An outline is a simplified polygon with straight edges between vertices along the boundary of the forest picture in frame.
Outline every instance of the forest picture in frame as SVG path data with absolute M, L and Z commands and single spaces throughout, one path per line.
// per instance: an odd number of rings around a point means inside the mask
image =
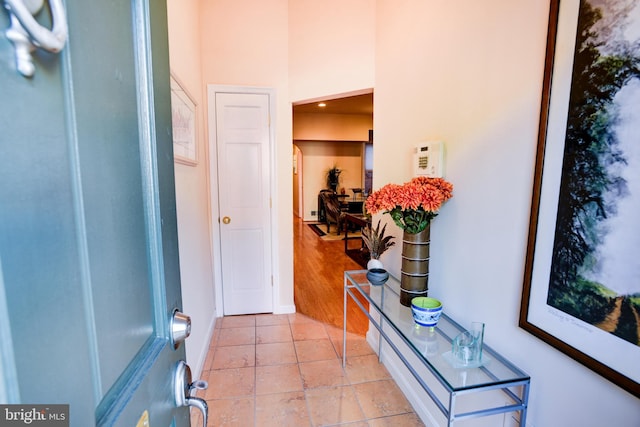
M 520 326 L 634 395 L 640 397 L 640 223 L 640 82 L 640 2 L 629 0 L 552 0 L 551 4 L 536 163 L 520 319 Z

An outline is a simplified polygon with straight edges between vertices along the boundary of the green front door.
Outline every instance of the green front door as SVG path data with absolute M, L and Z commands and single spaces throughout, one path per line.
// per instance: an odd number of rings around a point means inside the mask
M 3 32 L 9 25 L 9 13 L 0 12 L 0 404 L 70 404 L 70 426 L 112 425 L 133 427 L 148 413 L 150 427 L 189 426 L 188 409 L 175 407 L 173 373 L 178 361 L 184 358 L 184 344 L 175 350 L 169 339 L 169 322 L 174 309 L 181 309 L 171 130 L 166 4 L 162 1 L 105 1 L 65 0 L 70 39 L 61 54 L 34 51 L 35 74 L 29 79 L 16 72 L 12 45 Z M 49 16 L 45 10 L 38 19 L 46 25 Z

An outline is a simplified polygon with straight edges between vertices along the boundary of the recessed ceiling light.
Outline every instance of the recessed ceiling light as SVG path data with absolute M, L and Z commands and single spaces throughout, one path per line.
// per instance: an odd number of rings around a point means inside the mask
M 326 103 L 322 102 L 318 104 L 318 107 L 326 107 Z

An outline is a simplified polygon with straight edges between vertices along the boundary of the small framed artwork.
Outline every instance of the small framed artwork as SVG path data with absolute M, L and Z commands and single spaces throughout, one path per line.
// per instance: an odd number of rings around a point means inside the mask
M 579 0 L 552 0 L 551 4 L 541 111 L 520 319 L 521 327 L 635 396 L 640 397 L 640 270 L 640 223 L 637 216 L 640 203 L 640 151 L 637 136 L 640 132 L 640 71 L 640 6 L 638 2 Z
M 193 166 L 197 165 L 198 160 L 197 155 L 197 138 L 196 115 L 196 103 L 177 78 L 172 73 L 170 81 L 171 89 L 171 106 L 174 158 L 175 162 Z

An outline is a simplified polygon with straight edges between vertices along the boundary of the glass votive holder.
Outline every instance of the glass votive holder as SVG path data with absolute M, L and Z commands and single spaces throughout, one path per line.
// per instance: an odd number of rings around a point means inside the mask
M 453 341 L 452 348 L 452 356 L 457 363 L 464 366 L 480 366 L 482 359 L 482 350 L 484 330 L 484 323 L 478 322 L 472 322 L 472 328 L 457 335 Z

